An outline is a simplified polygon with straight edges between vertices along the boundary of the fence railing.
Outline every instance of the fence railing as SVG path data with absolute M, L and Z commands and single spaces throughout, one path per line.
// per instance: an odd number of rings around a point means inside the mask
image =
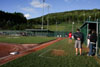
M 58 32 L 52 31 L 53 32 L 49 31 L 44 31 L 46 32 L 42 31 L 24 31 L 10 30 L 3 30 L 5 31 L 0 31 L 0 35 L 4 35 L 13 36 L 42 36 L 55 37 L 66 37 L 66 32 L 60 31 L 56 31 Z

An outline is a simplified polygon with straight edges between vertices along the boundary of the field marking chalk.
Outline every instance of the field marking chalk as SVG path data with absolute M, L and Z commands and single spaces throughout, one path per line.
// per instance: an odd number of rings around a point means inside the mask
M 55 59 L 55 58 L 43 56 L 43 55 L 51 50 L 52 49 L 48 49 L 48 50 L 40 54 L 39 57 L 41 57 L 51 59 Z
M 50 51 L 52 49 L 48 49 L 48 50 L 40 54 L 39 56 L 41 56 Z

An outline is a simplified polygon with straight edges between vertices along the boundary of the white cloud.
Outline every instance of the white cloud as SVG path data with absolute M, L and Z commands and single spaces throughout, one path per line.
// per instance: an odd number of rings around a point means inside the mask
M 30 18 L 32 16 L 30 14 L 26 14 L 24 15 L 26 18 Z
M 36 8 L 43 8 L 43 3 L 42 3 L 38 0 L 31 0 L 33 1 L 29 4 L 32 6 Z M 49 5 L 50 6 L 48 3 L 44 3 L 44 7 L 47 7 Z
M 31 18 L 32 17 L 31 14 L 36 15 L 40 13 L 38 10 L 40 10 L 37 8 L 43 8 L 43 2 L 42 1 L 44 0 L 33 0 L 29 1 L 29 2 L 27 7 L 20 8 L 23 6 L 19 6 L 20 9 L 24 12 L 25 12 L 25 15 L 24 16 L 28 18 Z M 50 6 L 51 8 L 51 5 L 45 2 L 44 3 L 44 7 L 46 7 Z

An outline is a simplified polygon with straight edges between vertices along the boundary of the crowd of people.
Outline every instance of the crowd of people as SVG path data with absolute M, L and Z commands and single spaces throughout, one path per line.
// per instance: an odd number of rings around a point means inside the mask
M 84 40 L 84 36 L 83 35 L 80 31 L 78 28 L 76 32 L 72 34 L 72 33 L 71 31 L 68 35 L 69 39 L 72 39 L 73 36 L 75 40 L 75 51 L 76 53 L 74 54 L 79 55 L 81 56 L 82 54 L 82 44 Z M 88 54 L 86 55 L 89 56 L 94 56 L 96 52 L 96 46 L 97 36 L 95 30 L 91 30 L 88 35 L 87 38 L 87 47 L 89 50 Z M 79 49 L 79 54 L 78 52 Z

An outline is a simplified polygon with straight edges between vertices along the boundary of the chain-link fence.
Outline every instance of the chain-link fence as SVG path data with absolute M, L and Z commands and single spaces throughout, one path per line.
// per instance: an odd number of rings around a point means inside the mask
M 0 30 L 0 35 L 4 35 L 5 37 L 5 35 L 12 36 L 42 36 L 55 37 L 66 37 L 67 34 L 65 33 L 67 32 L 59 31 L 54 32 L 56 31 L 43 30 L 21 30 L 23 31 L 15 30 L 2 30 L 1 32 Z

